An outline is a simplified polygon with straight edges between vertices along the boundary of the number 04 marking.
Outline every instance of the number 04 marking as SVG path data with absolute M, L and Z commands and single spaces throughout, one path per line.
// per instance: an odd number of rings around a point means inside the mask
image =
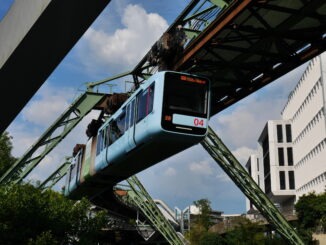
M 204 120 L 202 119 L 195 118 L 194 121 L 194 125 L 197 126 L 204 126 Z

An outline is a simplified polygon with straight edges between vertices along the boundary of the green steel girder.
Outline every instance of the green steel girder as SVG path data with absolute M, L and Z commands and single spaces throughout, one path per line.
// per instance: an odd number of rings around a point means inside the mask
M 208 134 L 205 139 L 201 143 L 206 150 L 219 165 L 228 175 L 233 181 L 240 189 L 250 200 L 261 213 L 276 229 L 290 244 L 297 245 L 305 245 L 301 239 L 296 232 L 270 200 L 251 177 L 245 169 L 237 160 L 230 151 L 224 144 L 221 140 L 209 126 Z
M 69 158 L 67 158 L 65 162 L 54 172 L 45 180 L 44 180 L 38 188 L 43 190 L 48 189 L 50 189 L 57 183 L 65 176 L 67 172 L 69 167 L 71 164 L 70 159 L 71 161 L 71 157 Z
M 87 91 L 92 92 L 93 92 L 94 87 L 101 85 L 101 84 L 109 82 L 129 75 L 132 73 L 129 71 L 122 73 L 115 76 L 110 77 L 106 79 L 94 82 L 87 83 Z
M 168 33 L 174 30 L 178 25 L 182 25 L 188 38 L 188 41 L 185 45 L 185 49 L 189 44 L 189 43 L 204 31 L 209 24 L 220 15 L 221 12 L 231 4 L 234 0 L 227 1 L 221 0 L 192 0 L 190 4 L 188 5 L 167 30 Z M 148 52 L 133 70 L 132 73 L 134 76 L 138 76 L 142 79 L 145 79 L 156 72 L 157 68 L 158 67 L 149 65 L 147 61 Z
M 127 181 L 132 189 L 128 193 L 128 201 L 140 209 L 157 231 L 159 231 L 168 242 L 172 245 L 183 245 L 184 243 L 175 230 L 169 222 L 164 216 L 159 209 L 151 197 L 147 192 L 137 177 L 135 175 L 128 178 Z
M 18 183 L 22 181 L 39 163 L 48 153 L 52 151 L 63 138 L 82 120 L 84 116 L 88 114 L 99 102 L 105 98 L 104 94 L 85 92 L 78 97 L 64 113 L 63 113 L 31 147 L 21 158 L 17 160 L 5 174 L 1 176 L 0 180 L 0 184 L 3 184 L 11 182 L 14 183 Z M 40 148 L 44 146 L 44 149 Z M 61 130 L 61 133 L 58 132 Z

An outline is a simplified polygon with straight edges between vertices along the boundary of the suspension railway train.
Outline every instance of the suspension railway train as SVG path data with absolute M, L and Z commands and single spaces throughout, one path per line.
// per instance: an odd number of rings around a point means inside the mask
M 206 136 L 210 111 L 210 81 L 206 78 L 184 73 L 168 71 L 162 71 L 155 74 L 143 83 L 139 87 L 122 105 L 119 109 L 106 120 L 98 130 L 96 135 L 90 138 L 85 145 L 79 145 L 79 151 L 75 156 L 67 173 L 64 194 L 70 197 L 92 196 L 101 191 L 107 186 L 111 186 L 163 160 L 200 142 Z

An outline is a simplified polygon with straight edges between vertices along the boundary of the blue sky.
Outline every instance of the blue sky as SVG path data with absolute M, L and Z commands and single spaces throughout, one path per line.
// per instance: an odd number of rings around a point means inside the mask
M 107 7 L 55 70 L 14 121 L 7 130 L 13 137 L 13 156 L 20 157 L 50 125 L 54 122 L 76 97 L 86 89 L 85 83 L 101 80 L 132 69 L 147 52 L 151 46 L 176 18 L 190 1 L 179 0 L 153 1 L 119 0 L 112 0 Z M 180 153 L 141 172 L 137 176 L 154 199 L 160 199 L 167 203 L 172 209 L 176 207 L 183 209 L 197 200 L 203 198 L 209 199 L 214 209 L 222 211 L 227 214 L 245 212 L 245 197 L 219 166 L 211 158 L 199 144 Z M 299 79 L 305 66 L 305 64 L 211 118 L 209 123 L 243 165 L 250 156 L 257 148 L 257 140 L 267 120 L 280 119 L 280 113 L 284 106 L 288 95 Z M 71 155 L 73 146 L 77 143 L 85 143 L 87 139 L 85 133 L 85 128 L 92 118 L 96 116 L 98 112 L 91 112 L 38 166 L 29 174 L 28 179 L 43 180 L 51 174 L 63 161 L 65 157 Z M 2 0 L 0 4 L 0 20 L 12 1 Z M 112 88 L 114 92 L 124 91 L 125 84 L 123 79 Z M 109 87 L 104 85 L 99 89 L 109 92 Z M 62 180 L 56 187 L 58 191 L 63 184 Z

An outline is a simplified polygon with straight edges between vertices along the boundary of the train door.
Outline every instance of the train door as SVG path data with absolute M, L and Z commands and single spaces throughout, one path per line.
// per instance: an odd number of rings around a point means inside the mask
M 136 144 L 134 136 L 135 132 L 135 104 L 136 99 L 135 98 L 127 105 L 126 112 L 126 129 L 127 137 L 126 137 L 128 144 L 127 142 L 126 152 L 128 152 L 134 148 L 135 148 Z

